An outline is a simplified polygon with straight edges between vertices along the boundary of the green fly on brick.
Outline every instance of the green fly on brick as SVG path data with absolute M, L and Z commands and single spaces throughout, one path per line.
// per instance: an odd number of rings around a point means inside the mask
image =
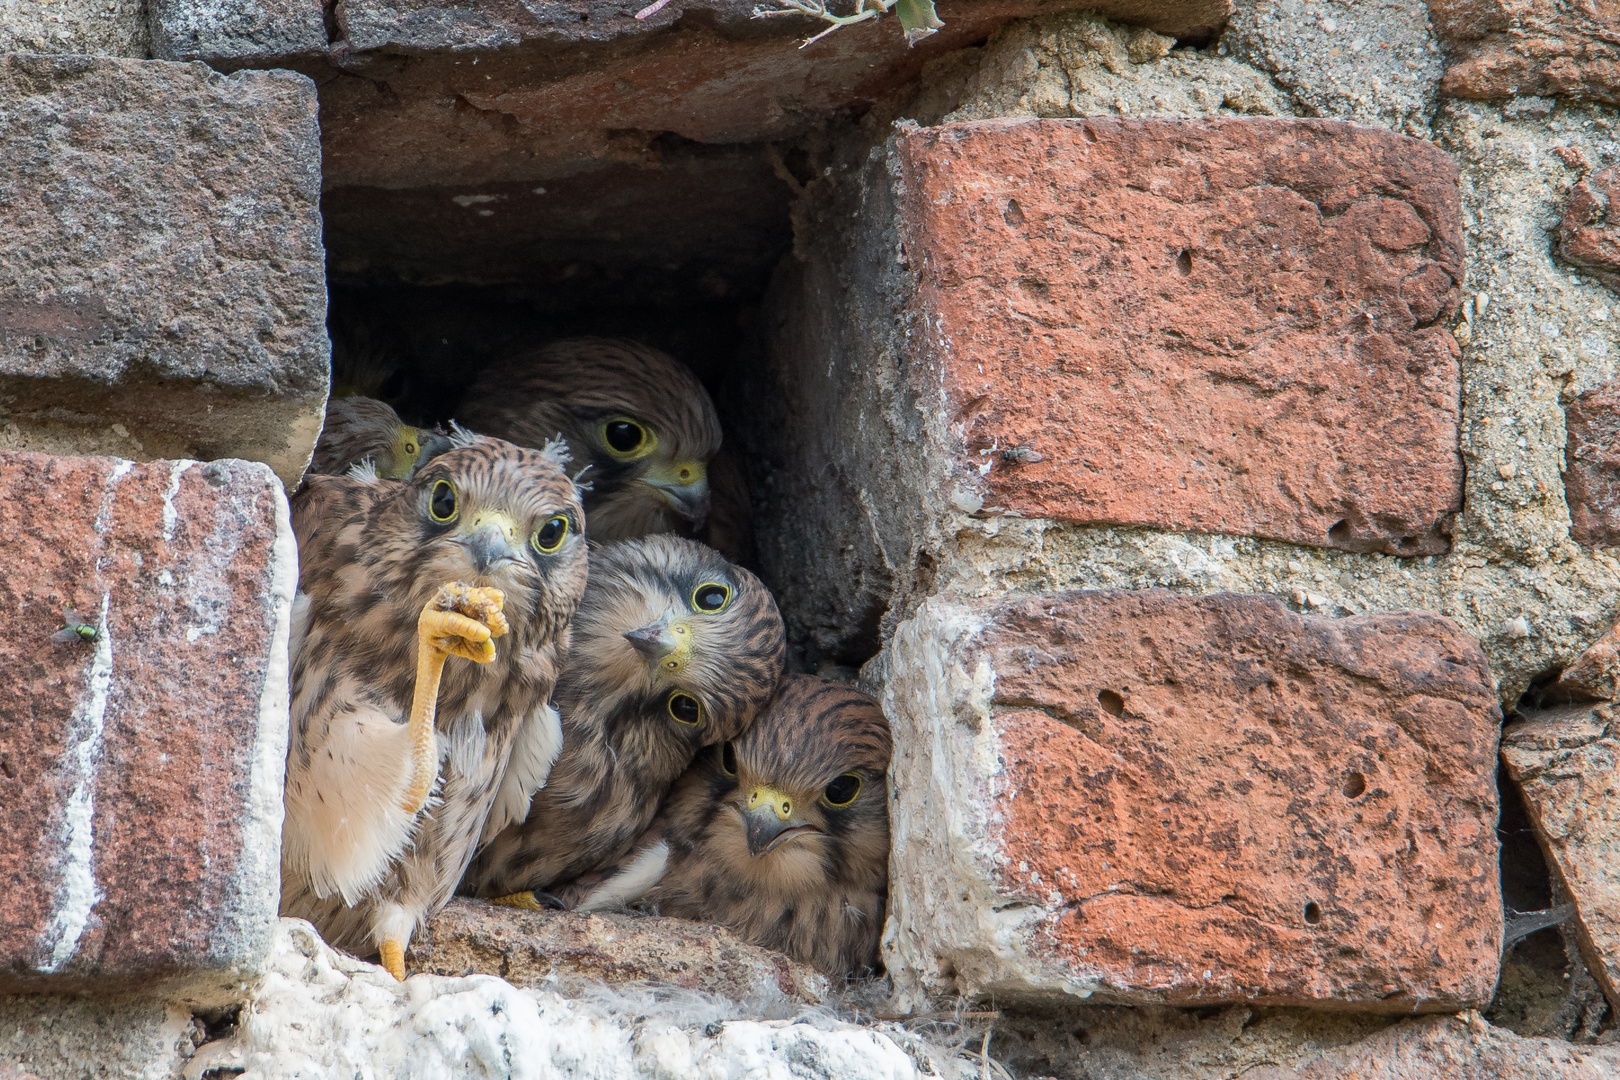
M 70 609 L 64 615 L 64 627 L 52 635 L 51 641 L 61 643 L 79 641 L 87 643 L 96 641 L 100 633 L 97 627 L 84 621 L 77 613 Z

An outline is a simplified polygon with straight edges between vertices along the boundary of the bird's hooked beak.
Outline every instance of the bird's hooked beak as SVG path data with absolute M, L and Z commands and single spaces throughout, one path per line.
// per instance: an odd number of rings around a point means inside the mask
M 479 574 L 487 574 L 506 561 L 517 561 L 520 557 L 517 542 L 517 527 L 512 518 L 501 510 L 480 510 L 468 518 L 457 539 L 466 550 Z
M 677 618 L 671 613 L 667 613 L 657 621 L 621 635 L 657 670 L 666 675 L 677 675 L 688 663 L 692 650 L 692 631 L 686 621 Z
M 700 461 L 692 460 L 668 465 L 653 466 L 643 477 L 643 482 L 656 489 L 669 505 L 694 528 L 701 527 L 706 520 L 710 506 L 710 493 L 706 465 Z
M 801 816 L 795 799 L 769 786 L 756 786 L 750 792 L 746 801 L 744 814 L 748 849 L 751 856 L 758 857 L 768 852 L 794 835 L 817 830 Z

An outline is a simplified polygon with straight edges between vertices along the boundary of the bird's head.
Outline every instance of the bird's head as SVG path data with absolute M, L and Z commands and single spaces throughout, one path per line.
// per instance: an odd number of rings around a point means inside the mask
M 310 466 L 313 472 L 339 475 L 370 461 L 370 472 L 381 479 L 408 480 L 422 464 L 452 447 L 450 437 L 442 432 L 423 429 L 404 423 L 391 406 L 375 399 L 354 396 L 332 399 L 328 404 L 326 420 Z
M 615 724 L 636 715 L 658 730 L 664 743 L 673 735 L 688 757 L 694 748 L 731 738 L 741 732 L 770 698 L 785 666 L 785 631 L 773 598 L 757 577 L 702 544 L 674 536 L 658 535 L 596 547 L 592 550 L 590 583 L 572 629 L 574 643 L 558 691 L 558 704 L 568 713 L 575 702 L 588 701 Z
M 709 510 L 708 462 L 721 445 L 721 427 L 710 396 L 688 369 L 666 353 L 627 340 L 582 338 L 561 341 L 498 366 L 482 376 L 463 407 L 473 423 L 519 442 L 561 434 L 579 465 L 589 466 L 581 475 L 593 542 L 613 541 L 666 532 L 692 533 L 704 526 Z
M 876 701 L 844 684 L 804 675 L 789 675 L 752 726 L 739 737 L 717 746 L 708 765 L 712 793 L 723 811 L 713 816 L 709 841 L 735 874 L 777 888 L 808 890 L 834 873 L 848 880 L 886 873 L 889 837 L 886 776 L 891 750 L 890 729 Z
M 389 508 L 402 544 L 398 556 L 410 578 L 409 590 L 423 604 L 447 581 L 499 589 L 506 595 L 506 614 L 516 633 L 521 625 L 538 622 L 546 632 L 560 631 L 576 609 L 586 581 L 586 545 L 582 534 L 583 512 L 573 483 L 564 471 L 565 454 L 557 448 L 537 450 L 463 433 L 450 449 L 428 461 L 408 482 L 400 484 Z

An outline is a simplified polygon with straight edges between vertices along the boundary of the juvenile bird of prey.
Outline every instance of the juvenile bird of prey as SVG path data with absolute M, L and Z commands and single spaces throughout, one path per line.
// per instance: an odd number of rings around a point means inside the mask
M 346 397 L 329 400 L 324 425 L 310 464 L 309 473 L 341 475 L 368 460 L 377 476 L 388 479 L 409 479 L 422 463 L 450 448 L 451 440 L 447 434 L 406 425 L 392 407 L 383 402 L 364 397 Z
M 491 898 L 543 890 L 615 864 L 644 832 L 663 796 L 699 749 L 738 736 L 771 697 L 785 665 L 784 625 L 770 593 L 756 577 L 699 543 L 663 534 L 593 549 L 589 582 L 573 627 L 573 642 L 553 699 L 562 715 L 564 746 L 544 788 L 533 796 L 526 821 L 509 826 L 480 853 L 469 871 L 462 891 Z M 533 899 L 513 896 L 512 901 L 527 906 Z
M 798 674 L 786 677 L 775 697 L 745 734 L 700 755 L 671 791 L 646 844 L 578 905 L 584 911 L 639 900 L 663 914 L 722 924 L 752 943 L 778 949 L 831 975 L 857 975 L 874 970 L 885 912 L 889 842 L 886 772 L 891 752 L 890 730 L 876 702 L 842 683 Z
M 300 548 L 300 590 L 294 605 L 291 657 L 292 725 L 287 767 L 281 914 L 310 919 L 332 945 L 363 955 L 378 951 L 387 969 L 403 978 L 403 952 L 415 928 L 450 897 L 487 825 L 491 834 L 523 813 L 560 747 L 560 726 L 549 701 L 587 573 L 581 508 L 560 447 L 539 451 L 465 434 L 454 448 L 426 463 L 410 481 L 314 476 L 293 502 L 293 524 Z
M 626 340 L 576 337 L 496 363 L 481 374 L 461 404 L 458 418 L 475 429 L 525 445 L 538 446 L 561 433 L 576 461 L 590 464 L 581 479 L 592 542 L 606 542 L 666 532 L 696 534 L 704 525 L 710 505 L 708 463 L 721 444 L 721 428 L 711 399 L 692 373 L 666 353 Z

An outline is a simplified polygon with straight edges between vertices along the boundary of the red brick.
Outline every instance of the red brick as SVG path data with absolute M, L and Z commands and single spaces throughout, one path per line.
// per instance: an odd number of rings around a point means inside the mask
M 286 632 L 296 566 L 280 484 L 266 466 L 237 461 L 132 463 L 112 458 L 65 458 L 0 451 L 0 505 L 6 506 L 7 528 L 0 532 L 0 605 L 9 627 L 0 647 L 0 896 L 0 991 L 170 986 L 200 1001 L 221 995 L 259 969 L 267 955 L 279 892 L 280 790 L 286 743 Z M 103 629 L 97 642 L 52 642 L 67 607 Z
M 895 942 L 926 941 L 966 993 L 982 989 L 980 978 L 1004 992 L 1063 980 L 1107 999 L 1189 1006 L 1232 1002 L 1403 1011 L 1483 1006 L 1495 989 L 1503 931 L 1497 863 L 1495 753 L 1500 714 L 1489 670 L 1478 644 L 1443 617 L 1419 611 L 1336 620 L 1294 614 L 1270 598 L 1224 594 L 1198 598 L 1151 590 L 1082 592 L 964 606 L 929 601 L 924 620 L 978 626 L 967 638 L 938 635 L 952 659 L 933 685 L 951 685 L 951 669 L 992 680 L 984 749 L 950 762 L 930 754 L 939 739 L 918 730 L 903 699 L 886 699 L 901 743 L 921 743 L 897 758 Z M 976 872 L 920 842 L 906 849 L 915 816 L 954 803 L 961 821 L 985 821 L 982 836 L 961 825 L 962 843 L 982 853 Z M 954 909 L 959 895 L 977 910 L 1022 910 L 1025 921 L 980 943 L 959 930 L 979 917 Z M 1010 949 L 1025 959 L 994 972 L 982 966 L 984 955 Z M 917 957 L 889 956 L 903 985 Z M 943 774 L 972 795 L 934 790 Z M 896 654 L 888 677 L 915 659 Z M 895 647 L 903 654 L 912 638 L 903 626 Z
M 1450 60 L 1442 84 L 1442 92 L 1460 98 L 1496 100 L 1520 96 L 1564 96 L 1610 103 L 1620 102 L 1620 22 L 1612 4 L 1558 2 L 1554 0 L 1429 0 L 1430 20 Z
M 902 237 L 917 288 L 913 310 L 926 329 L 920 370 L 939 374 L 963 469 L 991 466 L 981 483 L 984 503 L 1036 517 L 1272 537 L 1312 545 L 1413 554 L 1448 551 L 1450 523 L 1461 504 L 1463 468 L 1458 448 L 1459 351 L 1443 322 L 1457 304 L 1462 255 L 1456 165 L 1430 143 L 1330 120 L 993 121 L 913 130 L 899 138 Z M 999 452 L 1028 445 L 1041 460 L 1008 461 Z
M 1602 281 L 1612 289 L 1620 290 L 1620 225 L 1610 218 L 1611 204 L 1620 193 L 1620 166 L 1612 166 L 1585 178 L 1575 185 L 1560 222 L 1557 237 L 1557 251 L 1562 258 Z
M 1571 518 L 1571 535 L 1577 542 L 1592 547 L 1613 545 L 1620 541 L 1620 455 L 1615 451 L 1620 442 L 1620 386 L 1613 381 L 1582 393 L 1566 408 L 1566 449 L 1565 494 Z

